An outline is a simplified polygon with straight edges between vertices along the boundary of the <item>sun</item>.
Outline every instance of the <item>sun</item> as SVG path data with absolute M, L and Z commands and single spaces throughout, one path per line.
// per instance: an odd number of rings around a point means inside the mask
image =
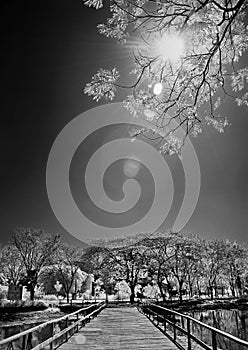
M 168 61 L 172 63 L 176 63 L 177 62 L 181 59 L 185 52 L 185 42 L 183 38 L 176 34 L 173 34 L 165 33 L 155 41 L 155 51 L 158 56 L 160 56 L 163 61 Z

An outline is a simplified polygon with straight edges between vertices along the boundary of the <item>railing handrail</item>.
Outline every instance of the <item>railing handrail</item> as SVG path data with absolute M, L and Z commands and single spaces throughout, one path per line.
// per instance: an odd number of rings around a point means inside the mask
M 0 345 L 3 345 L 7 343 L 11 342 L 28 334 L 43 328 L 50 324 L 59 322 L 72 316 L 77 314 L 94 307 L 95 305 L 97 309 L 102 303 L 102 306 L 105 302 L 103 301 L 97 304 L 90 305 L 87 307 L 82 308 L 76 311 L 69 314 L 63 316 L 59 318 L 54 319 L 41 323 L 41 324 L 28 329 L 20 333 L 19 333 L 7 338 L 0 341 Z
M 144 305 L 151 305 L 163 310 L 179 316 L 190 320 L 216 333 L 234 341 L 237 342 L 242 345 L 247 345 L 248 347 L 248 342 L 242 339 L 236 337 L 226 332 L 219 329 L 206 324 L 188 315 L 184 314 L 178 312 L 161 306 L 153 303 L 149 303 L 145 304 L 144 302 Z

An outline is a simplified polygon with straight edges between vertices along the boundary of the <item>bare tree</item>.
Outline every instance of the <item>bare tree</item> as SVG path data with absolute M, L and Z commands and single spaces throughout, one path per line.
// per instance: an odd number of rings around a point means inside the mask
M 172 244 L 173 240 L 173 234 L 169 233 L 156 233 L 146 238 L 145 241 L 146 246 L 149 247 L 149 252 L 148 257 L 149 261 L 148 268 L 148 272 L 156 281 L 159 288 L 160 293 L 164 302 L 166 299 L 164 288 L 164 280 L 167 279 L 167 285 L 169 288 L 169 281 L 168 277 L 170 273 L 169 264 L 168 266 L 169 261 L 173 258 L 175 253 L 174 248 Z
M 225 258 L 225 263 L 223 267 L 223 274 L 228 282 L 231 290 L 232 296 L 235 297 L 237 289 L 240 297 L 243 292 L 242 283 L 240 281 L 244 279 L 244 275 L 246 272 L 247 260 L 248 256 L 247 254 L 247 250 L 244 245 L 241 245 L 236 242 L 233 243 L 229 242 L 225 242 L 226 251 Z
M 18 228 L 12 233 L 13 241 L 14 245 L 19 252 L 20 256 L 20 260 L 24 267 L 24 272 L 25 274 L 22 283 L 27 286 L 27 288 L 30 292 L 30 299 L 33 300 L 34 298 L 35 286 L 37 285 L 38 279 L 39 274 L 43 266 L 47 264 L 58 247 L 59 237 L 58 235 L 54 235 L 46 234 L 42 229 L 26 228 Z
M 77 276 L 79 268 L 79 262 L 82 252 L 80 249 L 74 247 L 68 246 L 65 244 L 61 244 L 55 255 L 54 259 L 54 263 L 52 269 L 58 278 L 61 283 L 66 294 L 67 301 L 69 304 L 69 295 L 77 280 Z M 75 289 L 75 294 L 77 291 L 75 287 Z
M 105 242 L 104 245 L 107 253 L 105 259 L 105 263 L 115 276 L 116 279 L 121 279 L 125 280 L 130 288 L 131 292 L 130 297 L 130 302 L 134 304 L 135 294 L 135 288 L 139 282 L 141 276 L 143 272 L 147 270 L 148 258 L 148 253 L 149 247 L 146 246 L 144 239 L 145 235 L 139 234 L 135 236 L 130 236 L 113 239 Z
M 217 283 L 220 276 L 226 263 L 226 254 L 227 254 L 225 242 L 216 240 L 210 240 L 204 242 L 205 250 L 205 255 L 203 259 L 204 267 L 205 278 L 206 278 L 211 299 L 215 298 L 214 297 L 214 288 L 216 292 L 217 287 Z
M 24 265 L 22 260 L 20 254 L 19 250 L 14 246 L 6 246 L 1 250 L 0 255 L 0 272 L 3 277 L 3 280 L 10 284 L 18 285 L 20 282 L 24 274 Z

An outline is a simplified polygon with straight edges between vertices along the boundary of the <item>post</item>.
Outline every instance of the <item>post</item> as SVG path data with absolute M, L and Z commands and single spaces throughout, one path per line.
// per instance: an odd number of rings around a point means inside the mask
M 191 330 L 190 319 L 187 318 L 187 336 L 188 346 L 188 350 L 191 350 Z
M 68 316 L 66 319 L 66 324 L 65 328 L 68 328 Z M 68 341 L 68 332 L 66 332 L 66 341 Z
M 212 348 L 213 350 L 217 350 L 217 345 L 216 332 L 214 331 L 212 331 Z
M 51 328 L 51 335 L 53 338 L 54 334 L 54 323 L 52 323 Z M 53 344 L 54 346 L 53 342 L 53 340 L 50 344 L 50 350 L 53 350 Z
M 185 317 L 181 316 L 181 325 L 183 329 L 185 328 L 184 325 L 184 318 Z
M 79 313 L 77 313 L 77 323 L 79 319 Z M 79 324 L 77 324 L 77 333 L 79 330 Z
M 25 350 L 26 348 L 26 341 L 27 337 L 26 333 L 23 337 L 22 344 L 22 350 Z
M 175 314 L 173 314 L 173 326 L 174 340 L 176 340 L 176 326 L 175 328 L 176 321 Z

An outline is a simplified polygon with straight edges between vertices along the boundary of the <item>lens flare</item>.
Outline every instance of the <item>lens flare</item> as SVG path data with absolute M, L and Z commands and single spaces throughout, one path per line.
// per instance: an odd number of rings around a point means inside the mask
M 123 168 L 124 173 L 127 177 L 132 178 L 137 176 L 140 169 L 140 164 L 134 159 L 129 159 L 125 160 Z
M 156 83 L 154 86 L 153 91 L 155 95 L 160 95 L 163 89 L 163 87 L 162 83 Z

